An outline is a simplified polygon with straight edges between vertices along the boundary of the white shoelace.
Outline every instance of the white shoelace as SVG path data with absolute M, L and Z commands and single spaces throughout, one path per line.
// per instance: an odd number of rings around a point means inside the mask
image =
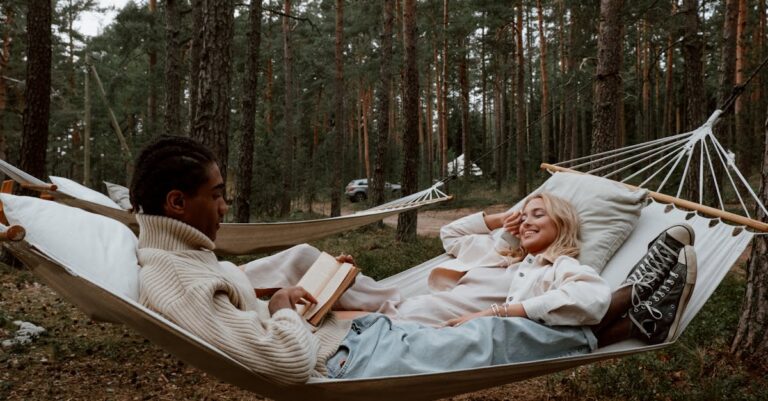
M 670 272 L 670 277 L 666 279 L 656 292 L 652 296 L 653 301 L 658 302 L 669 293 L 674 285 L 679 275 L 673 272 Z M 663 313 L 658 309 L 650 305 L 652 304 L 650 299 L 639 304 L 639 308 L 645 307 L 654 319 L 659 320 L 663 317 Z
M 640 273 L 642 274 L 639 279 L 635 280 L 632 285 L 632 304 L 636 307 L 644 303 L 640 298 L 639 291 L 641 286 L 652 292 L 652 283 L 666 274 L 665 264 L 672 263 L 676 263 L 677 257 L 673 249 L 662 241 L 654 245 L 649 251 L 644 259 L 640 263 Z

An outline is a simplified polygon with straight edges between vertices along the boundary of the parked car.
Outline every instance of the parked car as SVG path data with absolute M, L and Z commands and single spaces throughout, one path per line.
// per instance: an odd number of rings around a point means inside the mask
M 353 202 L 363 201 L 367 199 L 368 195 L 368 179 L 356 179 L 349 182 L 345 190 L 345 194 L 350 201 Z M 401 185 L 385 182 L 384 191 L 391 194 L 398 193 L 401 189 Z

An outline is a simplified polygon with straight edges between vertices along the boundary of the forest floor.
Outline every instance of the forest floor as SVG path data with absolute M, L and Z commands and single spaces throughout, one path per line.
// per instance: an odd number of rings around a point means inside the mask
M 117 325 L 94 322 L 43 284 L 24 268 L 0 264 L 0 341 L 12 338 L 17 328 L 13 322 L 17 320 L 26 321 L 45 328 L 46 332 L 30 343 L 0 347 L 0 400 L 261 400 L 252 394 L 222 382 L 180 361 L 127 328 Z M 450 398 L 457 401 L 484 400 L 555 400 L 588 399 L 612 400 L 763 399 L 768 392 L 768 377 L 765 372 L 752 370 L 731 356 L 728 350 L 738 319 L 737 315 L 745 287 L 743 272 L 740 267 L 729 275 L 678 342 L 664 350 L 616 360 L 603 362 L 538 378 Z M 469 207 L 452 210 L 426 210 L 419 214 L 419 230 L 424 236 L 415 244 L 394 243 L 394 229 L 368 227 L 312 243 L 327 252 L 353 251 L 360 266 L 375 266 L 367 274 L 381 278 L 439 254 L 442 250 L 437 235 L 442 224 L 481 209 L 491 212 L 504 210 L 505 206 L 494 205 L 480 208 Z

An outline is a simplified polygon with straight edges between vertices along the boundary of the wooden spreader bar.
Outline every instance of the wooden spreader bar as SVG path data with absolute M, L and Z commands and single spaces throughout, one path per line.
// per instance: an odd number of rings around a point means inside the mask
M 24 239 L 26 234 L 25 230 L 22 226 L 14 225 L 9 227 L 4 231 L 0 233 L 0 241 L 20 241 Z

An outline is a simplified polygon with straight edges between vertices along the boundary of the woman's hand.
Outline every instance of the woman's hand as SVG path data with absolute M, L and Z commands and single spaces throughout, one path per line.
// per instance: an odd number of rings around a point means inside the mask
M 514 236 L 519 238 L 519 233 L 520 227 L 522 223 L 522 213 L 519 211 L 515 211 L 510 213 L 506 213 L 503 222 L 502 228 Z
M 317 300 L 308 292 L 302 287 L 295 286 L 293 287 L 287 287 L 280 290 L 275 293 L 270 300 L 268 306 L 271 315 L 281 309 L 289 308 L 295 310 L 296 305 L 299 304 L 308 305 L 317 303 Z
M 462 325 L 468 321 L 479 317 L 494 316 L 494 315 L 491 309 L 487 309 L 482 311 L 470 314 L 465 315 L 460 317 L 449 320 L 443 325 L 446 327 L 454 327 Z

